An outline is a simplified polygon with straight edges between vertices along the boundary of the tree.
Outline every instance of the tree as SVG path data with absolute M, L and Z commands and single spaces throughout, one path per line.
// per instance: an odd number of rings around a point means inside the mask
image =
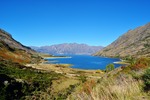
M 114 70 L 115 67 L 114 64 L 108 64 L 106 67 L 106 72 L 110 72 L 108 71 Z

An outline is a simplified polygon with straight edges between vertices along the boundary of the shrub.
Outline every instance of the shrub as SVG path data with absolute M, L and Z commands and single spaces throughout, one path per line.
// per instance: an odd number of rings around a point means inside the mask
M 146 68 L 150 66 L 150 59 L 148 58 L 141 58 L 137 59 L 135 64 L 131 65 L 132 69 L 137 70 Z
M 148 68 L 145 72 L 143 76 L 142 75 L 143 82 L 144 80 L 144 86 L 145 84 L 144 88 L 147 92 L 148 91 L 150 90 L 150 68 Z
M 114 64 L 108 64 L 106 67 L 106 72 L 108 72 L 112 70 L 114 70 L 115 66 L 114 68 Z
M 81 82 L 83 83 L 87 81 L 87 77 L 83 75 L 80 75 L 79 78 L 79 80 L 83 81 Z
M 47 88 L 51 87 L 52 83 L 52 80 L 56 80 L 60 78 L 63 75 L 52 72 L 44 72 L 34 69 L 25 67 L 22 65 L 15 63 L 13 63 L 9 61 L 3 61 L 1 58 L 0 61 L 0 100 L 20 100 L 22 98 L 26 98 L 26 96 L 32 96 L 37 95 L 33 93 L 37 92 L 39 93 L 41 92 L 46 94 L 49 95 L 47 89 Z M 43 94 L 39 94 L 40 96 Z M 33 99 L 28 99 L 31 100 Z M 50 96 L 52 96 L 51 94 Z

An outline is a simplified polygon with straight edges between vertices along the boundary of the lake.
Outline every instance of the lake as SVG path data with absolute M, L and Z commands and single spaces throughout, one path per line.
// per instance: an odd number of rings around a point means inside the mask
M 70 64 L 74 65 L 70 67 L 74 68 L 83 69 L 95 70 L 100 69 L 102 70 L 105 69 L 105 68 L 108 64 L 113 63 L 121 60 L 117 58 L 111 58 L 101 57 L 86 55 L 72 55 L 70 56 L 69 54 L 69 57 L 63 58 L 53 58 L 47 59 L 48 61 L 48 63 L 59 64 Z M 115 68 L 121 66 L 120 64 L 114 64 L 115 66 Z

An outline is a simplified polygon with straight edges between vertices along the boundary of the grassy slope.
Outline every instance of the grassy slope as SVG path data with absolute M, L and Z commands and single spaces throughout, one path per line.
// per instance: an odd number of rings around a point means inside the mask
M 55 100 L 65 100 L 63 99 L 74 100 L 78 99 L 81 100 L 134 100 L 134 99 L 138 100 L 145 99 L 143 100 L 148 100 L 150 95 L 144 89 L 144 84 L 143 80 L 141 76 L 144 74 L 144 70 L 148 67 L 150 67 L 148 62 L 150 62 L 150 60 L 146 58 L 142 58 L 132 62 L 131 61 L 128 63 L 132 63 L 126 67 L 121 67 L 114 70 L 103 75 L 102 73 L 101 71 L 90 71 L 74 70 L 64 67 L 57 65 L 56 68 L 63 72 L 60 74 L 57 73 L 51 69 L 46 70 L 42 69 L 35 69 L 31 67 L 26 67 L 18 63 L 13 63 L 16 62 L 26 63 L 27 62 L 18 61 L 19 53 L 21 53 L 21 51 L 15 50 L 7 52 L 4 51 L 12 48 L 1 48 L 0 52 L 2 56 L 0 58 L 0 97 L 2 100 L 11 99 L 27 99 L 25 100 L 41 99 L 48 100 L 46 99 Z M 24 61 L 28 60 L 26 58 L 22 60 Z M 13 62 L 9 61 L 13 59 Z M 47 65 L 43 65 L 48 67 L 50 67 Z M 13 56 L 13 55 L 15 52 L 15 56 Z M 96 79 L 100 78 L 98 81 Z M 102 78 L 99 77 L 102 75 Z M 18 54 L 17 58 L 16 54 Z M 40 66 L 41 64 L 37 65 Z M 10 57 L 15 57 L 13 58 Z
M 27 63 L 35 63 L 39 62 L 42 58 L 39 56 L 37 55 L 39 54 L 34 53 L 34 54 L 26 52 L 25 50 L 14 48 L 16 47 L 10 47 L 9 45 L 2 41 L 0 41 L 0 57 L 4 58 L 2 59 L 10 60 L 14 62 L 22 64 Z
M 55 65 L 55 68 L 51 69 L 49 69 L 50 66 L 46 64 L 41 65 L 43 64 L 38 64 L 42 59 L 42 57 L 53 57 L 52 55 L 42 54 L 40 55 L 33 51 L 29 48 L 24 46 L 18 42 L 13 39 L 10 35 L 2 31 L 0 35 L 0 64 L 0 99 L 3 100 L 11 100 L 18 99 L 16 100 L 24 99 L 28 100 L 43 99 L 45 100 L 50 99 L 50 100 L 57 99 L 66 99 L 68 95 L 70 95 L 72 91 L 81 84 L 87 80 L 86 77 L 93 73 L 96 75 L 102 71 L 85 71 L 75 70 L 69 69 L 67 66 L 69 65 Z M 32 66 L 27 66 L 29 67 L 23 66 L 28 63 L 32 63 Z
M 31 68 L 28 68 L 17 63 L 14 63 L 10 61 L 6 60 L 0 59 L 0 96 L 1 100 L 14 99 L 25 99 L 29 100 L 36 99 L 51 99 L 62 98 L 66 98 L 69 93 L 75 88 L 74 84 L 75 86 L 78 82 L 78 80 L 74 80 L 70 78 L 68 78 L 61 74 L 56 73 L 52 71 L 48 71 L 50 72 L 35 69 Z M 62 88 L 62 84 L 66 86 Z M 69 83 L 65 83 L 66 81 L 71 82 Z M 60 82 L 61 84 L 58 83 Z
M 82 87 L 75 92 L 71 94 L 68 98 L 68 100 L 107 100 L 149 100 L 150 98 L 150 89 L 148 88 L 150 84 L 150 75 L 149 73 L 149 77 L 147 74 L 145 79 L 147 82 L 146 84 L 148 84 L 146 88 L 145 82 L 144 80 L 143 82 L 143 75 L 145 75 L 145 70 L 149 69 L 150 65 L 150 60 L 146 58 L 141 58 L 136 61 L 136 63 L 129 65 L 126 67 L 121 67 L 114 70 L 103 75 L 103 77 L 101 78 L 96 82 L 93 81 L 85 82 Z M 148 76 L 149 78 L 147 78 Z M 145 90 L 146 89 L 148 90 Z
M 10 47 L 4 42 L 0 41 L 0 91 L 0 97 L 2 100 L 13 99 L 25 99 L 29 100 L 36 99 L 66 99 L 68 95 L 70 95 L 73 90 L 74 92 L 74 89 L 82 84 L 82 82 L 86 81 L 88 76 L 94 77 L 98 78 L 97 77 L 101 71 L 83 71 L 70 69 L 67 67 L 65 67 L 69 65 L 55 65 L 55 68 L 51 69 L 51 68 L 48 64 L 44 64 L 41 66 L 42 64 L 30 64 L 33 66 L 27 66 L 29 67 L 24 66 L 24 64 L 29 63 L 35 63 L 40 61 L 42 57 L 38 57 L 38 55 L 28 54 L 26 51 Z M 49 57 L 49 55 L 44 55 L 44 57 Z M 62 73 L 58 73 L 58 71 L 60 72 Z M 40 67 L 39 69 L 37 68 Z
M 47 70 L 39 69 L 35 69 L 31 67 L 26 67 L 21 64 L 28 63 L 34 61 L 34 62 L 38 62 L 41 58 L 39 58 L 39 60 L 37 55 L 29 54 L 23 50 L 13 48 L 4 43 L 5 42 L 0 41 L 0 96 L 1 100 L 14 99 L 25 99 L 29 100 L 42 99 L 46 100 L 49 99 L 51 100 L 56 99 L 60 99 L 60 100 L 68 98 L 68 99 L 91 100 L 124 100 L 124 99 L 128 100 L 132 100 L 134 99 L 139 100 L 143 99 L 148 100 L 150 95 L 149 96 L 149 92 L 145 92 L 143 79 L 140 77 L 144 74 L 144 70 L 148 67 L 150 67 L 147 63 L 147 61 L 150 62 L 149 60 L 142 59 L 138 60 L 127 67 L 124 68 L 124 67 L 116 69 L 108 73 L 104 74 L 102 78 L 101 78 L 97 81 L 101 74 L 102 76 L 102 71 L 89 71 L 73 70 L 68 68 L 66 69 L 60 66 L 56 66 L 61 72 L 62 70 L 61 74 L 55 73 L 57 72 L 52 71 L 52 69 Z
M 66 99 L 71 100 L 77 100 L 75 99 L 82 100 L 135 100 L 133 99 L 139 100 L 143 99 L 146 100 L 150 99 L 149 89 L 147 93 L 144 88 L 145 86 L 142 76 L 147 68 L 150 67 L 150 60 L 147 58 L 141 58 L 136 60 L 131 63 L 126 67 L 121 67 L 107 73 L 103 74 L 100 73 L 102 72 L 96 71 L 88 71 L 74 70 L 70 69 L 71 73 L 69 71 L 68 73 L 77 75 L 78 76 L 67 77 L 67 74 L 65 70 L 64 73 L 59 74 L 55 72 L 50 69 L 49 70 L 35 69 L 31 67 L 26 67 L 20 64 L 12 62 L 12 61 L 0 58 L 0 98 L 2 98 L 2 100 L 11 99 L 24 99 L 28 100 L 39 99 L 49 100 L 47 99 L 54 100 L 62 100 Z M 62 70 L 66 68 L 66 67 L 57 66 L 56 68 L 60 69 Z M 101 78 L 96 75 L 98 75 L 104 75 Z M 95 75 L 95 76 L 91 77 L 87 77 L 93 75 Z M 92 78 L 96 76 L 97 76 L 96 79 Z

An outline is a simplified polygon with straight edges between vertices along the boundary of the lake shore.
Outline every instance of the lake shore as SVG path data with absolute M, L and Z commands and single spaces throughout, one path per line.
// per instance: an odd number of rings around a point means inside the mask
M 71 55 L 71 58 L 70 56 L 62 57 L 50 57 L 46 58 L 48 57 L 43 58 L 47 61 L 44 63 L 57 64 L 72 64 L 72 66 L 70 67 L 75 68 L 81 69 L 85 70 L 83 69 L 90 70 L 96 70 L 98 69 L 105 70 L 106 66 L 111 63 L 119 61 L 120 61 L 120 59 L 112 58 L 96 57 L 88 55 Z M 122 65 L 120 64 L 116 64 L 114 63 L 114 64 L 116 68 L 120 66 Z
M 49 72 L 54 71 L 54 72 L 62 74 L 68 77 L 75 78 L 80 76 L 83 75 L 89 78 L 100 78 L 100 74 L 101 74 L 105 73 L 101 70 L 89 70 L 77 69 L 69 67 L 72 65 L 68 64 L 51 64 L 41 63 L 39 64 L 26 64 L 26 67 L 31 67 L 35 69 L 42 70 L 40 71 L 45 71 Z
M 115 64 L 120 64 L 125 65 L 129 65 L 129 63 L 128 63 L 124 60 L 120 60 L 122 61 L 112 62 Z
M 49 59 L 62 58 L 71 58 L 73 57 L 65 56 L 54 56 L 50 57 L 44 57 L 44 59 Z
M 50 59 L 53 58 L 51 59 L 58 58 L 72 58 L 69 56 L 58 56 L 47 54 L 43 53 L 39 53 L 39 57 L 40 56 L 44 59 Z

